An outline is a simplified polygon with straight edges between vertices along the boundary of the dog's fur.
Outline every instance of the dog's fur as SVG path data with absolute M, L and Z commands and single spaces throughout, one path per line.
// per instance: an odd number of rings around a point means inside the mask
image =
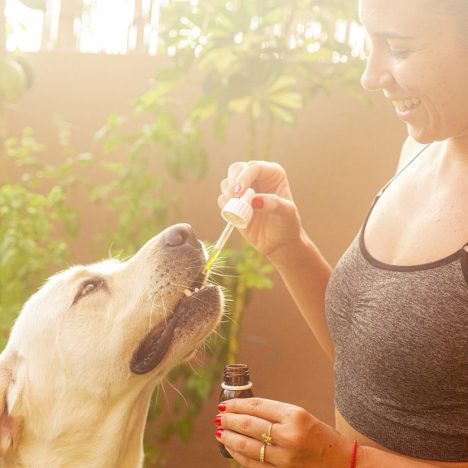
M 154 388 L 172 367 L 191 356 L 200 343 L 214 330 L 220 320 L 222 305 L 221 291 L 213 286 L 205 286 L 187 298 L 184 290 L 201 286 L 201 273 L 206 257 L 206 252 L 188 225 L 177 225 L 167 229 L 144 245 L 137 254 L 127 261 L 108 260 L 88 266 L 76 266 L 52 276 L 26 303 L 13 328 L 6 348 L 0 356 L 0 467 L 69 468 L 140 467 L 143 462 L 143 435 L 150 398 Z

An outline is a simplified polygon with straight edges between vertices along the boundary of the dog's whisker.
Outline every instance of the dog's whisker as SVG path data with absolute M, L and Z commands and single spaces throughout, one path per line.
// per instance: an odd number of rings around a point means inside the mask
M 198 369 L 193 366 L 192 362 L 188 362 L 188 366 L 190 367 L 194 374 L 200 377 L 200 373 L 199 373 Z M 199 359 L 197 354 L 196 353 L 193 360 L 197 359 L 201 362 L 199 363 L 203 362 Z M 197 351 L 198 353 L 198 350 Z
M 167 380 L 169 379 L 165 378 L 160 382 L 159 386 L 161 389 L 163 393 L 166 406 L 167 410 L 168 409 L 170 408 L 170 404 L 166 389 L 164 384 L 169 381 Z
M 156 295 L 154 295 L 152 301 L 150 308 L 149 321 L 149 329 L 151 329 L 153 325 L 153 316 L 154 312 L 157 307 L 156 302 Z
M 216 330 L 212 333 L 218 338 L 219 338 L 224 341 L 226 340 L 226 336 L 225 338 L 218 330 Z M 224 323 L 227 323 L 227 321 L 224 321 Z M 210 349 L 211 352 L 211 349 L 209 348 Z M 209 344 L 208 346 L 209 347 Z
M 171 380 L 166 379 L 167 383 L 171 386 L 182 399 L 188 409 L 189 405 L 188 401 L 181 391 L 171 382 L 169 381 Z

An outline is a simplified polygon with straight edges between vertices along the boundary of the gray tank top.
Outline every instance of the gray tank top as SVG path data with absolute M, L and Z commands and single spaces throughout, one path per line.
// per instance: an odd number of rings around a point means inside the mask
M 358 431 L 386 448 L 408 456 L 444 461 L 468 461 L 468 243 L 448 257 L 429 263 L 411 266 L 396 266 L 383 263 L 372 257 L 367 250 L 363 241 L 366 224 L 373 207 L 388 183 L 377 196 L 359 233 L 338 263 L 330 279 L 326 292 L 326 314 L 336 352 L 335 371 L 335 401 L 337 408 L 350 425 Z

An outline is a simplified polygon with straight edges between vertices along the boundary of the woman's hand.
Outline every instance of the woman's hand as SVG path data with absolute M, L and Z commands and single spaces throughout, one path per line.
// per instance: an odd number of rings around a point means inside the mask
M 279 164 L 263 161 L 235 162 L 228 168 L 228 177 L 221 182 L 221 194 L 218 199 L 218 204 L 222 209 L 231 197 L 240 197 L 251 186 L 256 192 L 252 205 L 256 209 L 253 217 L 247 229 L 241 231 L 242 235 L 264 255 L 270 256 L 281 248 L 291 245 L 299 241 L 302 228 L 296 206 L 293 201 L 286 174 L 284 170 Z
M 216 436 L 237 462 L 246 467 L 272 466 L 279 468 L 348 468 L 353 448 L 351 443 L 347 441 L 335 430 L 319 420 L 302 408 L 289 404 L 260 398 L 231 399 L 218 406 L 219 413 L 215 419 L 217 425 Z

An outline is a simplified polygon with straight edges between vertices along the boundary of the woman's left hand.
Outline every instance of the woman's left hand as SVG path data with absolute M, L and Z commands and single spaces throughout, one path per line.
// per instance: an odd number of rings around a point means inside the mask
M 304 468 L 344 468 L 349 466 L 352 450 L 352 443 L 344 439 L 336 430 L 322 422 L 302 408 L 290 404 L 254 397 L 256 398 L 234 399 L 223 402 L 218 407 L 219 413 L 215 419 L 217 427 L 216 436 L 237 462 L 246 467 L 258 467 L 265 466 L 281 468 L 299 467 Z

